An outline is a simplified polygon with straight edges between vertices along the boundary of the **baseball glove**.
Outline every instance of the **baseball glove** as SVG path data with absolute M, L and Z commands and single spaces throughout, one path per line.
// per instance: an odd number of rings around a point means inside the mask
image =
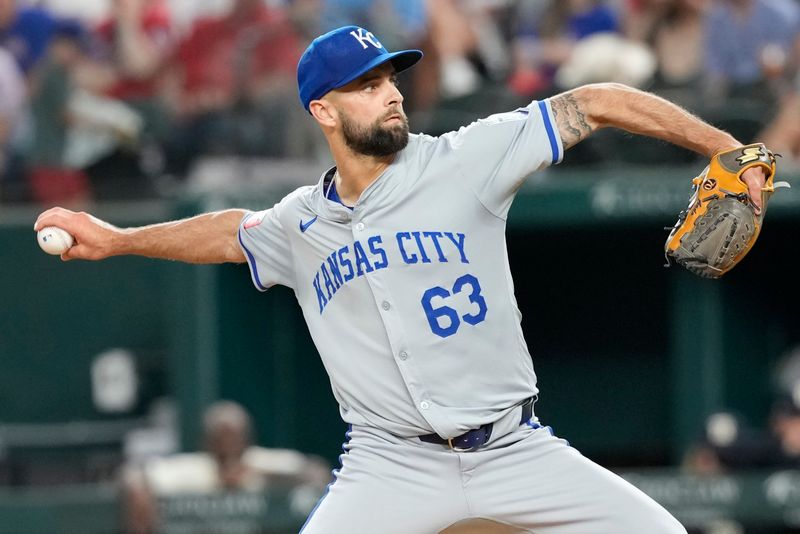
M 667 266 L 673 260 L 701 277 L 718 278 L 737 265 L 753 246 L 760 232 L 769 198 L 777 187 L 788 187 L 789 183 L 773 181 L 776 169 L 775 155 L 762 144 L 758 143 L 720 152 L 714 155 L 703 172 L 693 180 L 692 192 L 687 209 L 681 212 L 665 243 Z M 748 194 L 748 186 L 740 177 L 746 170 L 756 166 L 763 167 L 767 178 L 762 191 L 762 209 L 758 214 Z

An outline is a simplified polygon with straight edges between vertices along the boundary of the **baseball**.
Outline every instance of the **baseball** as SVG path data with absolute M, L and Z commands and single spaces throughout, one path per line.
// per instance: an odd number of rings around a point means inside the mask
M 67 251 L 74 243 L 73 237 L 66 231 L 57 227 L 51 226 L 40 229 L 37 234 L 37 238 L 39 245 L 44 252 L 53 255 L 60 255 Z

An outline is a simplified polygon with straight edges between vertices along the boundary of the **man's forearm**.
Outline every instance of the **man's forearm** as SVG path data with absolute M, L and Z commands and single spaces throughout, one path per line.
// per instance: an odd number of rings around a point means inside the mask
M 133 255 L 195 263 L 245 262 L 245 258 L 238 242 L 238 226 L 247 211 L 234 209 L 209 213 L 181 220 L 134 228 L 121 229 L 85 213 L 78 213 L 58 207 L 42 212 L 34 226 L 34 231 L 49 226 L 58 226 L 74 236 L 76 243 L 61 256 L 65 260 L 80 259 L 97 260 L 120 255 Z
M 148 257 L 181 261 L 191 263 L 204 263 L 244 262 L 245 259 L 238 244 L 237 234 L 238 226 L 247 211 L 234 209 L 204 214 L 186 219 L 147 226 L 120 230 L 115 247 L 120 254 L 130 254 Z
M 565 149 L 572 146 L 599 128 L 616 127 L 630 132 L 663 140 L 708 156 L 722 149 L 741 145 L 732 135 L 710 125 L 679 106 L 653 94 L 619 84 L 609 83 L 583 86 L 553 97 L 551 103 Z

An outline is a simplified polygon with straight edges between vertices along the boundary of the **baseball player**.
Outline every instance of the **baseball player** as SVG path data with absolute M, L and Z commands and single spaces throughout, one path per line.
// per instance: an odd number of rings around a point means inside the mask
M 197 263 L 248 262 L 253 284 L 262 292 L 277 283 L 293 289 L 327 371 L 348 432 L 340 469 L 301 532 L 307 534 L 437 533 L 465 519 L 477 518 L 540 534 L 685 533 L 679 522 L 641 491 L 586 458 L 539 421 L 532 411 L 538 392 L 532 361 L 522 334 L 505 245 L 505 220 L 516 191 L 529 174 L 562 160 L 565 151 L 599 128 L 611 126 L 651 136 L 709 155 L 722 148 L 740 146 L 737 140 L 657 96 L 616 84 L 588 85 L 509 112 L 494 115 L 439 137 L 410 133 L 395 77 L 423 57 L 418 49 L 389 53 L 373 33 L 351 25 L 322 35 L 311 43 L 298 64 L 299 99 L 326 136 L 335 164 L 316 184 L 296 189 L 272 208 L 257 212 L 232 209 L 140 228 L 118 229 L 87 214 L 54 208 L 41 214 L 34 227 L 60 226 L 75 236 L 77 242 L 61 258 L 95 260 L 125 253 Z M 755 167 L 745 174 L 755 203 L 759 203 L 764 170 Z

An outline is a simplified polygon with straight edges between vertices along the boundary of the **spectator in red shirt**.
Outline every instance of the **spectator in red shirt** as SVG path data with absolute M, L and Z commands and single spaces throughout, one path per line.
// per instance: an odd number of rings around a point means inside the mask
M 151 147 L 158 147 L 168 133 L 169 123 L 160 94 L 159 80 L 174 45 L 171 15 L 166 0 L 113 0 L 109 16 L 96 27 L 93 33 L 93 45 L 90 57 L 78 65 L 74 73 L 75 84 L 81 89 L 96 96 L 121 103 L 138 116 L 140 126 L 133 132 L 127 124 L 118 124 L 113 130 L 119 141 L 115 150 L 85 168 L 97 198 L 132 198 L 154 194 L 152 181 L 161 170 L 143 165 L 143 154 L 149 153 Z M 113 108 L 109 107 L 104 117 L 112 116 Z M 98 107 L 105 104 L 101 101 L 97 101 Z
M 50 47 L 48 64 L 40 78 L 34 104 L 37 144 L 31 178 L 35 193 L 53 190 L 52 184 L 72 182 L 64 177 L 81 176 L 86 195 L 99 199 L 126 199 L 156 195 L 153 179 L 158 170 L 144 168 L 142 155 L 166 134 L 167 126 L 158 88 L 158 80 L 172 44 L 169 12 L 164 0 L 113 0 L 110 16 L 89 34 L 81 28 L 77 33 L 65 26 L 57 31 L 57 42 Z M 62 120 L 47 119 L 52 115 L 58 115 Z
M 297 106 L 287 104 L 288 99 L 296 100 L 295 87 L 296 66 L 302 51 L 301 39 L 282 9 L 266 6 L 262 0 L 234 0 L 229 12 L 220 17 L 201 18 L 195 22 L 188 36 L 179 46 L 166 74 L 166 96 L 175 124 L 175 131 L 170 135 L 166 154 L 169 171 L 181 177 L 186 174 L 194 156 L 199 153 L 285 156 L 285 138 L 282 126 L 289 122 L 284 115 Z
M 129 101 L 152 98 L 157 95 L 157 76 L 170 53 L 173 42 L 170 12 L 164 0 L 114 0 L 111 16 L 100 23 L 95 32 L 97 47 L 96 55 L 100 63 L 93 79 L 87 81 L 93 88 L 110 97 Z

